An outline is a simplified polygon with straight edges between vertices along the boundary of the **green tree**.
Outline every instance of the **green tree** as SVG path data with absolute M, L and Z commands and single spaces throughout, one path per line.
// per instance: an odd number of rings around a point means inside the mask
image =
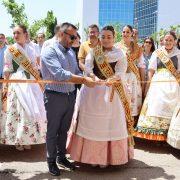
M 25 6 L 23 2 L 21 5 L 20 5 L 15 2 L 15 0 L 3 0 L 2 3 L 6 8 L 8 13 L 12 16 L 12 22 L 11 27 L 13 27 L 18 24 L 23 24 L 27 27 L 29 26 L 28 19 L 26 13 L 24 12 L 25 10 Z
M 10 36 L 6 37 L 6 38 L 9 44 L 14 44 L 14 39 Z
M 40 29 L 41 28 L 44 26 L 44 20 L 36 20 L 38 21 L 34 21 L 32 25 L 31 25 L 29 29 L 30 37 L 33 39 L 35 39 L 37 35 L 37 33 Z
M 115 33 L 116 39 L 115 37 L 115 42 L 120 42 L 122 38 L 122 31 L 121 33 L 123 25 L 120 23 L 116 23 L 111 25 L 114 27 Z
M 43 26 L 46 27 L 46 38 L 52 38 L 54 35 L 54 29 L 57 23 L 57 19 L 54 15 L 52 10 L 50 11 L 48 11 L 47 14 L 46 18 L 43 20 L 43 24 L 44 22 Z
M 51 38 L 54 34 L 54 28 L 57 23 L 57 20 L 53 13 L 53 11 L 48 11 L 46 17 L 42 19 L 34 21 L 33 22 L 32 24 L 29 24 L 27 14 L 26 16 L 25 10 L 25 6 L 23 3 L 21 4 L 16 3 L 15 0 L 2 0 L 2 3 L 7 10 L 7 12 L 11 15 L 12 19 L 12 21 L 11 28 L 12 28 L 16 25 L 21 24 L 25 25 L 28 29 L 30 34 L 30 37 L 34 39 L 37 35 L 37 33 L 41 28 L 45 28 L 46 30 L 45 35 L 46 33 L 46 38 Z
M 170 30 L 174 31 L 179 38 L 180 34 L 180 25 L 172 25 L 174 26 L 170 26 Z
M 170 30 L 175 32 L 178 38 L 180 35 L 180 25 L 174 25 L 172 26 L 168 27 L 170 28 L 165 29 L 161 28 L 158 32 L 153 33 L 151 36 L 154 40 L 157 46 L 158 47 L 160 39 L 165 36 L 166 33 Z

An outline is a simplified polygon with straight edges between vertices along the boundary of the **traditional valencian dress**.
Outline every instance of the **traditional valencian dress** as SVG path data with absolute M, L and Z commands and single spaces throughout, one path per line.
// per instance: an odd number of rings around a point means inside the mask
M 172 146 L 177 149 L 180 149 L 180 102 L 179 102 L 175 109 L 174 114 L 173 112 L 173 117 L 172 117 L 169 129 L 167 138 L 167 142 Z
M 157 56 L 157 52 L 153 52 L 149 65 L 149 69 L 155 70 L 155 74 L 153 75 L 149 89 L 141 111 L 137 126 L 134 135 L 137 137 L 153 140 L 162 141 L 166 141 L 167 137 L 167 134 L 174 110 L 180 101 L 180 87 L 176 79 L 163 63 Z M 176 70 L 180 71 L 180 51 L 175 47 L 172 52 L 167 55 L 171 60 Z M 176 122 L 178 126 L 178 116 L 174 115 L 172 124 L 171 129 L 169 133 L 169 143 L 171 138 L 178 140 L 178 132 L 174 129 Z M 166 52 L 164 46 L 160 50 Z
M 123 52 L 123 53 L 127 60 L 129 59 L 130 62 L 133 63 L 135 68 L 132 68 L 137 70 L 135 71 L 137 72 L 133 72 L 131 67 L 132 67 L 132 63 L 131 66 L 128 61 L 128 67 L 126 75 L 128 86 L 129 91 L 131 98 L 131 108 L 132 116 L 138 116 L 140 112 L 142 104 L 142 90 L 140 80 L 141 82 L 139 70 L 138 68 L 144 68 L 145 70 L 145 64 L 141 48 L 137 45 L 139 44 L 134 44 L 134 53 L 130 52 L 129 48 L 127 47 L 123 41 L 122 41 L 118 43 L 117 42 L 116 47 L 121 49 Z
M 173 117 L 172 117 L 168 133 L 167 140 L 168 143 L 175 148 L 180 149 L 180 101 L 175 109 L 174 114 L 173 112 Z
M 40 88 L 39 84 L 17 83 L 8 84 L 7 100 L 7 104 L 6 111 L 1 111 L 0 124 L 0 143 L 10 145 L 28 145 L 45 143 L 46 127 L 46 115 L 43 100 L 43 94 Z M 25 72 L 26 71 L 13 60 L 13 55 L 7 47 L 5 54 L 5 61 L 4 72 L 10 72 L 10 79 L 18 79 L 22 80 L 29 79 L 35 79 L 29 73 Z M 12 46 L 17 49 L 23 54 L 30 60 L 33 67 L 35 68 L 35 62 L 36 54 L 34 49 L 30 46 L 26 44 L 23 49 L 19 44 L 16 43 Z
M 127 163 L 130 158 L 133 158 L 133 146 L 128 146 L 128 134 L 124 108 L 120 99 L 115 90 L 114 95 L 111 103 L 110 100 L 110 96 L 112 91 L 112 87 L 108 87 L 105 85 L 98 85 L 93 88 L 88 88 L 87 86 L 83 86 L 80 91 L 79 97 L 77 99 L 76 107 L 78 107 L 78 116 L 74 115 L 74 118 L 77 118 L 77 123 L 74 129 L 74 132 L 70 140 L 70 145 L 69 143 L 68 150 L 72 159 L 76 161 L 89 164 L 110 165 L 117 165 Z M 116 77 L 121 79 L 125 87 L 126 82 L 125 77 L 125 73 L 127 69 L 127 62 L 123 55 L 122 51 L 114 47 L 112 51 L 106 52 L 103 54 L 108 58 L 108 62 L 112 68 L 115 73 Z M 105 79 L 105 78 L 99 69 L 96 62 L 94 58 L 94 52 L 92 51 L 87 55 L 85 67 L 86 74 L 93 73 L 100 79 Z

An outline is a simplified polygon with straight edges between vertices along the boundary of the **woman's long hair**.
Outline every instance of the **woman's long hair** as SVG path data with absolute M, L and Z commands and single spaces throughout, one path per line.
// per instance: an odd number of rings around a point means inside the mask
M 144 40 L 142 48 L 143 47 L 144 49 L 144 45 L 146 40 L 150 40 L 152 45 L 150 51 L 151 53 L 155 51 L 155 46 L 154 41 L 152 37 L 146 37 Z

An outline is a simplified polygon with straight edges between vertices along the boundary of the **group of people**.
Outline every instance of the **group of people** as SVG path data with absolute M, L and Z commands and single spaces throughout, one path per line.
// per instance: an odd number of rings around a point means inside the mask
M 0 62 L 3 69 L 1 76 L 5 81 L 1 90 L 2 99 L 0 121 L 0 144 L 15 145 L 18 150 L 31 149 L 30 145 L 46 143 L 47 156 L 47 160 L 49 171 L 52 175 L 59 176 L 60 172 L 57 164 L 73 170 L 75 169 L 75 165 L 66 158 L 66 153 L 70 154 L 71 159 L 75 161 L 105 168 L 109 165 L 119 165 L 127 163 L 134 155 L 134 137 L 143 138 L 150 140 L 161 141 L 166 141 L 175 148 L 180 149 L 180 51 L 176 45 L 177 39 L 174 32 L 168 32 L 163 38 L 163 45 L 155 51 L 154 40 L 150 37 L 145 38 L 142 47 L 138 43 L 138 31 L 129 25 L 124 26 L 122 30 L 122 40 L 115 44 L 116 32 L 112 26 L 105 26 L 100 31 L 98 26 L 94 24 L 88 27 L 88 41 L 84 42 L 80 45 L 80 35 L 77 33 L 78 29 L 72 24 L 67 22 L 56 26 L 54 37 L 44 42 L 39 51 L 37 51 L 37 44 L 29 40 L 28 32 L 25 26 L 21 25 L 14 27 L 13 32 L 15 44 L 2 47 L 5 37 L 0 33 L 0 56 L 4 63 Z M 44 80 L 44 83 L 28 83 L 28 79 Z M 43 32 L 39 38 L 40 40 L 44 38 Z M 7 81 L 14 80 L 13 83 Z M 22 84 L 20 80 L 25 80 Z

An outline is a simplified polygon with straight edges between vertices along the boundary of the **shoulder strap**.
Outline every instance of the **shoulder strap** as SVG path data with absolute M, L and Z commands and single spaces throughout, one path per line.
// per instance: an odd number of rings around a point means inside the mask
M 127 58 L 128 65 L 130 69 L 135 75 L 138 81 L 140 81 L 141 80 L 139 70 L 137 66 L 135 64 L 133 60 L 130 55 L 126 54 Z

